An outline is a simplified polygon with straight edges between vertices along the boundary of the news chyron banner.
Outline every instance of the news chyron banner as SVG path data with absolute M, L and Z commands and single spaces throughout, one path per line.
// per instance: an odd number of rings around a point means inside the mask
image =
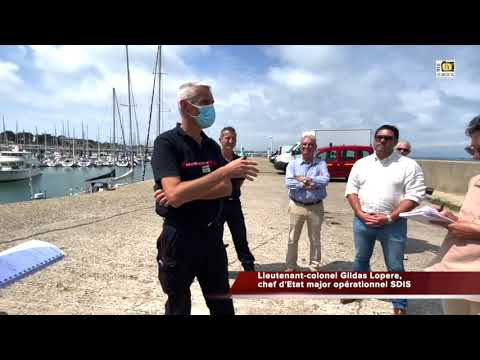
M 382 299 L 405 298 L 459 298 L 477 295 L 480 299 L 480 272 L 404 272 L 400 273 L 390 272 L 352 272 L 345 271 L 341 272 L 240 272 L 231 289 L 231 295 L 235 298 L 309 298 L 313 297 L 330 298 L 377 298 Z

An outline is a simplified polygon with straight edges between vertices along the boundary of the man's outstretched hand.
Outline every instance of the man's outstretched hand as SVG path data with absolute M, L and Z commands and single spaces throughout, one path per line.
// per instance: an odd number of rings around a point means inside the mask
M 253 181 L 256 176 L 257 178 L 259 171 L 257 167 L 256 168 L 257 163 L 253 161 L 244 159 L 243 158 L 239 158 L 225 165 L 229 178 L 245 178 L 250 181 Z

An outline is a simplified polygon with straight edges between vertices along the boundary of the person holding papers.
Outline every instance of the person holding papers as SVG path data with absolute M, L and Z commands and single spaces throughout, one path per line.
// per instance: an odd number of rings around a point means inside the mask
M 443 204 L 440 210 L 430 206 L 424 206 L 409 212 L 400 213 L 400 217 L 410 219 L 429 225 L 433 224 L 442 226 L 447 225 L 454 222 L 451 218 L 443 215 L 442 216 Z
M 440 214 L 454 221 L 449 224 L 434 222 L 438 225 L 444 226 L 448 231 L 443 243 L 437 256 L 426 270 L 429 271 L 450 271 L 461 272 L 480 271 L 480 174 L 470 179 L 469 183 L 468 190 L 458 216 L 446 209 L 440 211 Z M 453 314 L 460 315 L 475 314 L 480 315 L 480 294 L 477 296 L 469 296 L 462 299 L 448 299 L 442 300 L 443 309 L 445 314 Z M 465 149 L 476 160 L 480 160 L 480 115 L 472 119 L 466 129 L 466 135 L 471 138 L 471 145 Z
M 404 272 L 404 256 L 407 237 L 407 219 L 399 217 L 400 213 L 409 211 L 416 207 L 423 199 L 425 195 L 424 175 L 419 165 L 413 160 L 394 151 L 399 137 L 399 131 L 394 125 L 383 125 L 375 131 L 374 144 L 375 153 L 359 160 L 354 164 L 347 183 L 345 195 L 355 214 L 353 226 L 356 255 L 353 265 L 353 271 L 370 271 L 370 262 L 376 239 L 380 241 L 388 271 L 399 272 Z M 394 315 L 406 315 L 407 299 L 393 299 Z M 343 299 L 341 303 L 346 304 L 356 300 L 348 299 Z
M 411 152 L 411 145 L 409 141 L 403 140 L 399 140 L 395 148 L 397 152 L 404 156 L 409 156 L 409 155 Z M 408 260 L 408 258 L 406 254 L 404 254 L 404 260 Z

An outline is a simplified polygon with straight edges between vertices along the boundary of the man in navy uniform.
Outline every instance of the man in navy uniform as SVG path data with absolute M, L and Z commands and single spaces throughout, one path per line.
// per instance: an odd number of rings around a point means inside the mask
M 230 230 L 237 255 L 245 271 L 255 271 L 254 263 L 255 259 L 250 250 L 248 244 L 246 227 L 240 199 L 241 193 L 240 189 L 245 179 L 232 179 L 232 195 L 226 198 L 225 197 L 222 221 L 222 230 L 226 221 Z M 219 140 L 222 148 L 222 155 L 228 163 L 241 157 L 233 152 L 236 145 L 237 136 L 236 131 L 233 127 L 224 127 L 221 131 Z
M 233 303 L 229 296 L 228 267 L 226 251 L 223 243 L 220 219 L 222 215 L 222 198 L 232 195 L 231 179 L 243 177 L 250 180 L 257 176 L 258 170 L 254 161 L 239 159 L 226 164 L 218 144 L 207 136 L 202 130 L 211 126 L 215 120 L 214 99 L 209 86 L 198 82 L 191 82 L 181 85 L 178 91 L 177 98 L 181 121 L 176 127 L 159 135 L 155 141 L 152 162 L 155 184 L 156 212 L 164 217 L 163 230 L 157 241 L 159 274 L 159 278 L 163 291 L 169 296 L 165 306 L 165 314 L 191 314 L 191 299 L 190 286 L 196 276 L 208 307 L 212 315 L 234 315 Z

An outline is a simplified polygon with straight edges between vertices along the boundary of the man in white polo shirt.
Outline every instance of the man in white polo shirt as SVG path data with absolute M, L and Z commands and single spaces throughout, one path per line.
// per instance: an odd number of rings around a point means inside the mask
M 395 126 L 383 125 L 375 131 L 374 145 L 375 153 L 359 160 L 354 164 L 348 180 L 345 194 L 355 214 L 353 226 L 356 255 L 353 265 L 353 271 L 370 271 L 370 261 L 377 238 L 381 243 L 388 271 L 403 272 L 404 268 L 403 262 L 407 235 L 407 226 L 406 219 L 398 217 L 400 213 L 409 211 L 416 207 L 423 199 L 425 195 L 424 177 L 420 166 L 413 160 L 394 151 L 399 137 L 399 131 Z M 405 315 L 408 303 L 406 299 L 393 299 L 394 315 Z M 351 299 L 343 299 L 343 304 L 355 301 Z

